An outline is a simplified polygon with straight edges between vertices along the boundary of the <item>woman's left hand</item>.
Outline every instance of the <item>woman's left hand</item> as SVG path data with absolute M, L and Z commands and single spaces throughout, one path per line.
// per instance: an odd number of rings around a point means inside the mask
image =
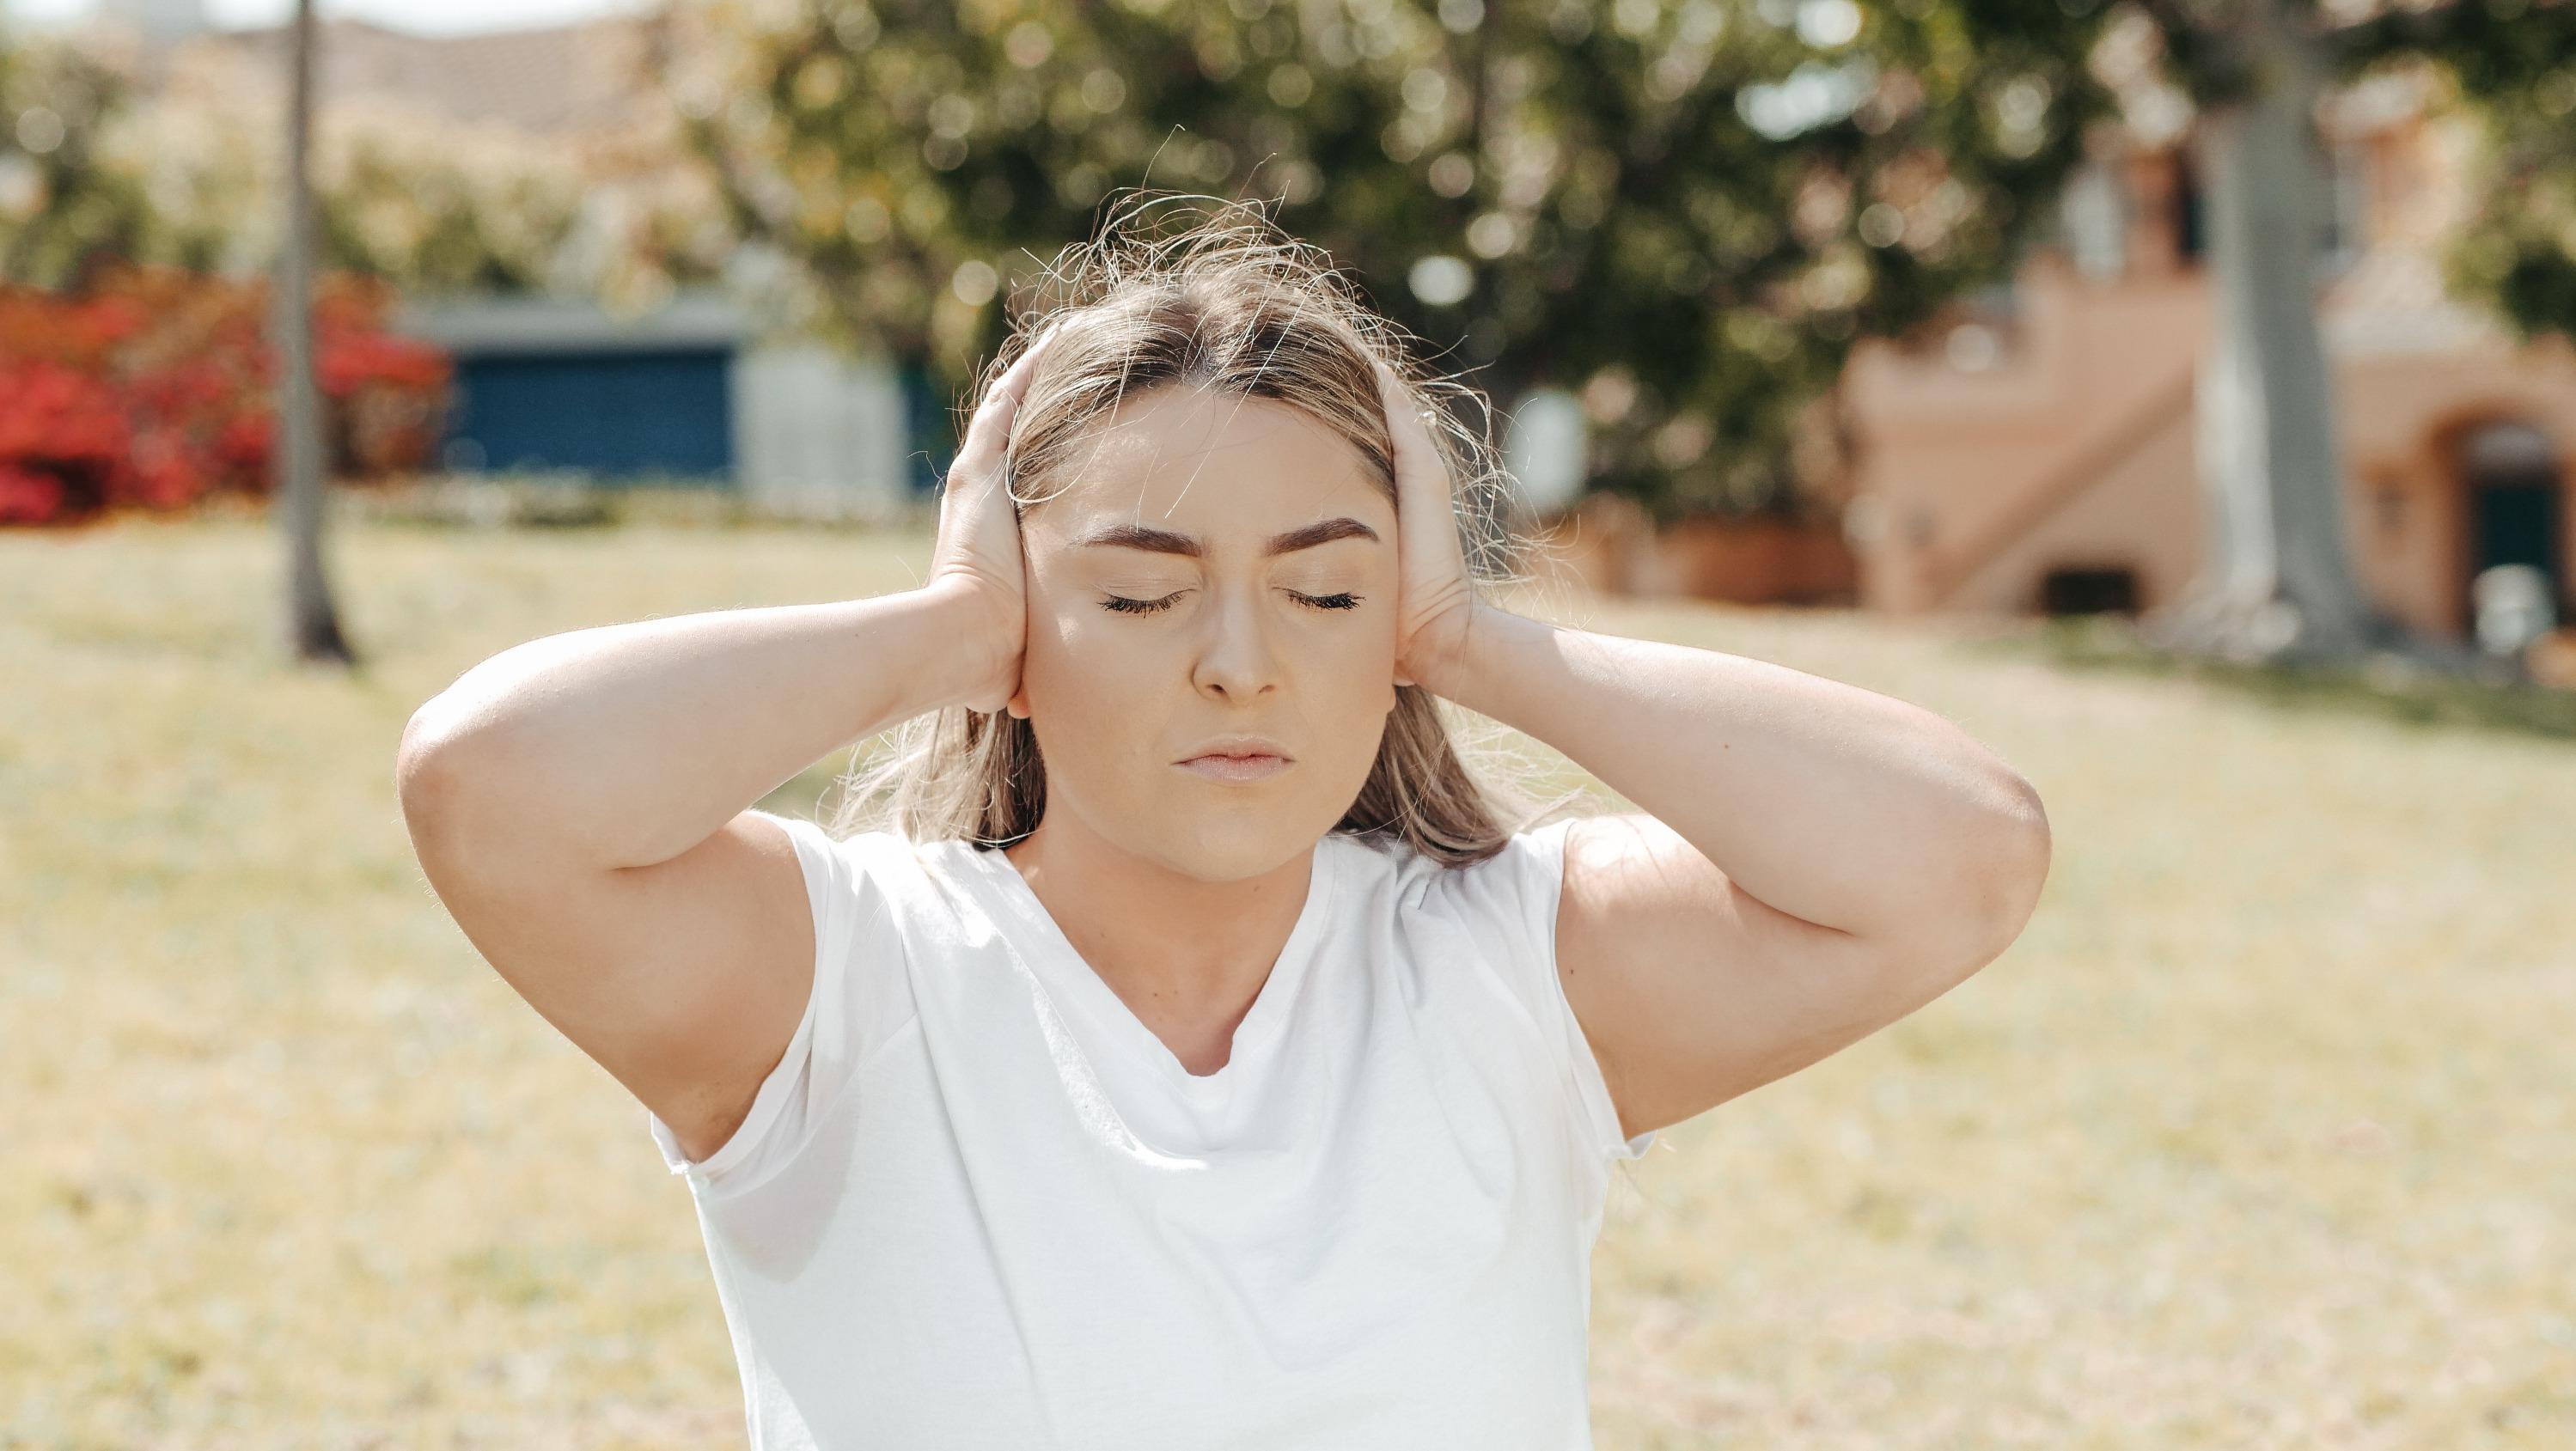
M 1463 666 L 1468 629 L 1482 605 L 1471 589 L 1454 502 L 1454 480 L 1436 447 L 1418 400 L 1383 362 L 1375 362 L 1382 407 L 1393 441 L 1397 492 L 1399 597 L 1394 681 L 1399 685 L 1421 684 L 1441 695 L 1453 694 L 1448 685 Z

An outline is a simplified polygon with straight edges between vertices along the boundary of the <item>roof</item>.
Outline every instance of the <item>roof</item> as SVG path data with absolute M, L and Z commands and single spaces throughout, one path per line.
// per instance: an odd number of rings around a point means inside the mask
M 715 293 L 683 293 L 657 308 L 633 317 L 621 316 L 585 299 L 518 296 L 410 301 L 402 306 L 393 322 L 394 332 L 431 342 L 457 356 L 637 352 L 700 349 L 734 350 L 744 344 L 751 332 L 743 310 L 729 299 Z
M 496 123 L 543 135 L 617 131 L 649 114 L 651 89 L 645 82 L 653 29 L 646 17 L 614 16 L 579 23 L 453 36 L 422 35 L 361 20 L 337 18 L 322 19 L 316 80 L 323 103 L 356 98 L 397 102 L 438 117 L 461 122 Z M 188 43 L 187 51 L 228 54 L 283 74 L 287 26 L 217 32 Z
M 2500 345 L 2507 341 L 2506 329 L 2492 317 L 2448 294 L 2438 259 L 2411 247 L 2390 245 L 2371 248 L 2332 287 L 2319 307 L 2319 324 L 2328 348 L 2337 356 L 2441 353 Z

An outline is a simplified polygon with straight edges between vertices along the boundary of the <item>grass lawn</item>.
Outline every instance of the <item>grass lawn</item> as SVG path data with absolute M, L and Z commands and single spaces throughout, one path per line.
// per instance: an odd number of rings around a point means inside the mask
M 2576 742 L 2269 698 L 2212 680 L 2064 667 L 1937 629 L 1837 615 L 1558 600 L 1526 606 L 1594 628 L 1748 653 L 1890 692 L 1950 715 L 2028 773 L 2048 801 L 2059 850 L 2045 903 L 2008 955 L 1917 1015 L 1824 1063 L 1677 1127 L 1613 1191 L 1593 1292 L 1594 1415 L 1602 1447 L 2561 1447 L 2576 1445 Z M 685 1185 L 664 1173 L 636 1105 L 481 963 L 416 872 L 391 795 L 392 752 L 410 710 L 479 659 L 536 635 L 653 615 L 874 593 L 912 584 L 928 541 L 848 532 L 660 527 L 480 534 L 351 522 L 333 544 L 347 626 L 371 661 L 359 677 L 291 670 L 276 658 L 278 552 L 264 520 L 221 518 L 0 537 L 0 1352 L 0 1447 L 710 1447 L 742 1444 L 740 1391 Z M 824 762 L 767 805 L 805 810 L 838 763 Z

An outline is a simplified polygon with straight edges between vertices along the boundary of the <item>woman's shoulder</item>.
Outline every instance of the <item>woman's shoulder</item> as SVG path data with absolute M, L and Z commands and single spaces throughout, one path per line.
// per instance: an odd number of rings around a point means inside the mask
M 1432 852 L 1394 835 L 1336 833 L 1350 872 L 1385 883 L 1399 908 L 1501 916 L 1519 925 L 1529 921 L 1535 898 L 1544 898 L 1543 906 L 1551 922 L 1561 878 L 1567 832 L 1577 818 L 1567 817 L 1514 829 L 1472 854 Z
M 1363 832 L 1337 828 L 1333 838 L 1385 863 L 1389 870 L 1417 877 L 1442 878 L 1456 874 L 1494 871 L 1497 862 L 1507 865 L 1529 858 L 1563 854 L 1565 833 L 1582 819 L 1578 816 L 1560 816 L 1505 831 L 1477 847 L 1441 852 L 1426 848 L 1387 828 Z
M 837 825 L 801 817 L 771 813 L 797 847 L 819 919 L 854 908 L 862 916 L 890 919 L 898 928 L 909 914 L 896 909 L 902 903 L 924 904 L 939 896 L 938 887 L 971 870 L 965 854 L 972 851 L 970 842 L 916 838 L 896 826 L 879 824 Z
M 974 849 L 972 843 L 960 838 L 915 837 L 896 824 L 833 824 L 806 818 L 763 812 L 773 816 L 794 835 L 810 845 L 863 864 L 905 860 L 921 860 Z

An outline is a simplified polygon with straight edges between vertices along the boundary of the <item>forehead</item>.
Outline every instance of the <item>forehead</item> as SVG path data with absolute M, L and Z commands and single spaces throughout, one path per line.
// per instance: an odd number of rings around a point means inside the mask
M 1334 430 L 1283 402 L 1167 385 L 1125 402 L 1091 427 L 1070 452 L 1061 477 L 1046 483 L 1046 501 L 1023 521 L 1029 531 L 1069 540 L 1104 522 L 1141 522 L 1221 541 L 1263 535 L 1311 520 L 1328 508 L 1369 519 L 1372 507 L 1391 520 L 1394 510 L 1366 470 L 1356 447 Z

